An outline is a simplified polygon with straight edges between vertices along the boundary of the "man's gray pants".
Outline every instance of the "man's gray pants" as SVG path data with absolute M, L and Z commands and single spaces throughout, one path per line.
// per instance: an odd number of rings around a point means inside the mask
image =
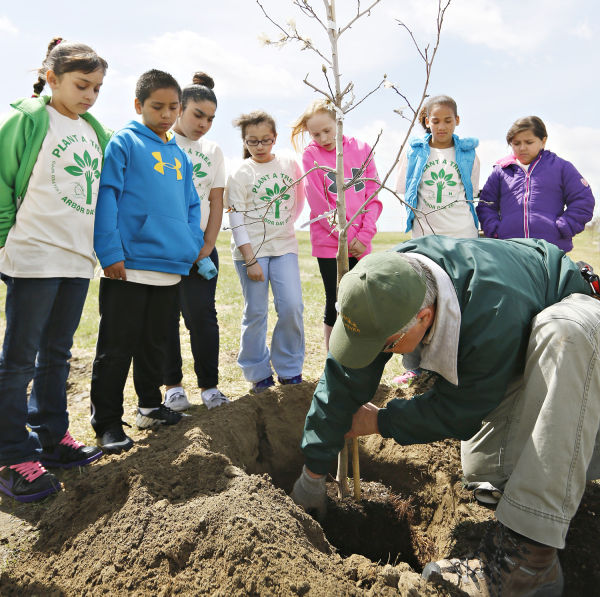
M 543 311 L 534 318 L 527 353 L 524 375 L 511 384 L 504 400 L 484 421 L 479 432 L 468 441 L 462 443 L 462 461 L 464 476 L 468 482 L 488 482 L 503 491 L 495 513 L 499 521 L 514 531 L 548 546 L 563 548 L 570 522 L 578 508 L 587 480 L 600 478 L 600 301 L 582 294 L 574 294 Z

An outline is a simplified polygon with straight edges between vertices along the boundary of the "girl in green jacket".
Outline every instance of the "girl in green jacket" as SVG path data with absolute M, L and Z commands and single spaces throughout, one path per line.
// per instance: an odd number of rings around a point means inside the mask
M 101 451 L 73 439 L 68 430 L 66 385 L 74 333 L 79 323 L 90 280 L 93 276 L 96 261 L 93 250 L 94 213 L 104 149 L 110 134 L 86 111 L 95 104 L 108 64 L 88 46 L 55 38 L 50 43 L 31 98 L 15 102 L 11 113 L 0 125 L 0 276 L 6 285 L 6 326 L 0 364 L 0 491 L 22 502 L 36 501 L 60 489 L 60 483 L 45 467 L 69 468 L 90 463 L 101 456 Z M 46 84 L 52 89 L 52 95 L 39 97 Z M 26 388 L 33 379 L 32 390 L 28 401 Z

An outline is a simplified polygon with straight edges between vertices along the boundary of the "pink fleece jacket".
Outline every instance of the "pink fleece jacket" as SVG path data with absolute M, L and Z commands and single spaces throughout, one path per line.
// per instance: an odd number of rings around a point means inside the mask
M 312 219 L 334 208 L 337 192 L 335 181 L 335 172 L 330 173 L 322 170 L 313 170 L 306 178 L 305 192 L 311 211 L 310 218 Z M 348 243 L 355 237 L 366 246 L 365 255 L 371 252 L 371 241 L 377 230 L 376 222 L 380 215 L 383 207 L 381 201 L 376 197 L 366 206 L 367 212 L 358 216 L 348 231 Z M 345 191 L 346 213 L 348 221 L 352 217 L 364 202 L 378 188 L 378 176 L 372 155 L 362 177 L 374 180 L 360 181 Z M 337 255 L 338 233 L 334 231 L 326 217 L 310 224 L 310 231 L 313 256 L 331 258 Z M 344 176 L 347 182 L 353 177 L 367 159 L 371 150 L 367 144 L 353 138 L 343 136 Z M 328 151 L 313 141 L 306 148 L 303 154 L 303 166 L 305 173 L 317 164 L 331 168 L 335 171 L 336 163 L 336 149 Z

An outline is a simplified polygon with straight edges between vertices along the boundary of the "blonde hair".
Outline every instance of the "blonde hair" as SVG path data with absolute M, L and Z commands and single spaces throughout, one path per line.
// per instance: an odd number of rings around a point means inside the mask
M 292 145 L 296 151 L 300 151 L 301 147 L 298 141 L 298 137 L 302 138 L 304 133 L 308 131 L 306 124 L 311 117 L 318 113 L 327 113 L 335 122 L 336 114 L 334 107 L 328 99 L 318 99 L 313 101 L 293 124 L 292 127 L 291 139 Z

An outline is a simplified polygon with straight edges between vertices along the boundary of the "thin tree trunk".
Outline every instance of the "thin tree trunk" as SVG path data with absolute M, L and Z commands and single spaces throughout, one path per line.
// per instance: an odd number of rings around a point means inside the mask
M 344 184 L 343 139 L 343 120 L 342 103 L 343 99 L 340 81 L 338 54 L 338 35 L 335 11 L 335 0 L 324 0 L 328 19 L 328 32 L 330 40 L 332 55 L 332 66 L 335 88 L 336 124 L 336 209 L 339 234 L 336 260 L 337 268 L 337 288 L 344 274 L 348 272 L 349 267 L 348 254 L 348 241 L 346 227 L 346 210 Z M 348 442 L 346 442 L 338 457 L 338 468 L 336 478 L 338 485 L 338 494 L 341 499 L 349 495 L 348 478 Z M 355 481 L 355 499 L 360 499 L 360 494 L 358 458 L 354 464 Z M 358 453 L 358 439 L 353 440 L 356 445 L 355 453 Z M 358 493 L 356 490 L 358 482 Z

